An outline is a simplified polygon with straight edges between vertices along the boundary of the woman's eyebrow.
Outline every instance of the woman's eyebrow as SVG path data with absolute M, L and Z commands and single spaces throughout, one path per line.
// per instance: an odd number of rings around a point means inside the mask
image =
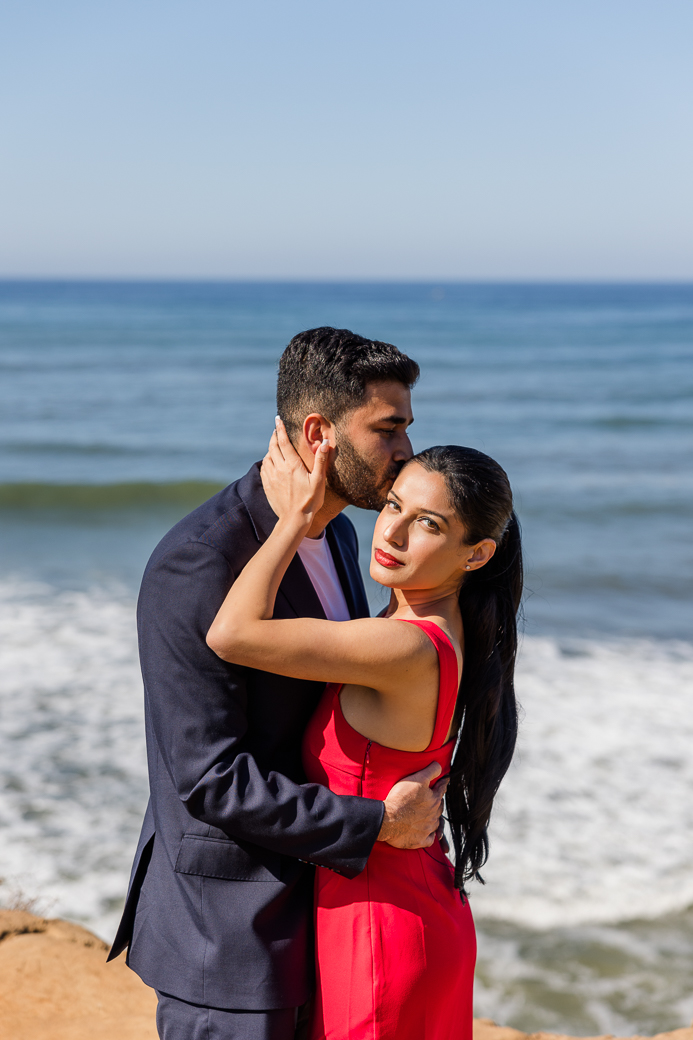
M 434 515 L 442 519 L 445 523 L 449 523 L 449 518 L 442 514 L 436 511 L 425 507 L 421 507 L 418 511 L 421 512 Z
M 447 524 L 450 522 L 448 517 L 434 510 L 424 507 L 419 507 L 414 511 L 418 512 L 427 513 L 437 516 Z M 392 488 L 390 489 L 389 494 L 396 499 L 399 504 L 401 501 L 399 497 Z

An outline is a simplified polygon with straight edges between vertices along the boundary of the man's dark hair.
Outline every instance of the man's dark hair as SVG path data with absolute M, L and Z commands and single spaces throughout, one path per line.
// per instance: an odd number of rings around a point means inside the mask
M 344 329 L 321 327 L 297 334 L 288 344 L 279 362 L 277 389 L 277 410 L 292 438 L 299 434 L 306 416 L 315 411 L 335 424 L 347 412 L 357 407 L 364 398 L 368 384 L 396 381 L 411 389 L 419 377 L 419 365 L 393 345 L 384 342 L 370 340 Z

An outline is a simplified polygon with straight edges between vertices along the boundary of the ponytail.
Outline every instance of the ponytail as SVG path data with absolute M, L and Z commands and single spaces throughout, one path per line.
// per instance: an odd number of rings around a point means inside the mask
M 519 521 L 513 511 L 507 528 L 494 555 L 487 564 L 467 577 L 460 591 L 459 600 L 465 636 L 464 666 L 456 710 L 459 737 L 446 798 L 446 805 L 455 851 L 455 885 L 462 889 L 467 880 L 477 876 L 488 855 L 488 826 L 495 796 L 512 759 L 516 741 L 518 724 L 514 682 L 514 670 L 517 647 L 517 618 L 522 590 L 522 558 Z

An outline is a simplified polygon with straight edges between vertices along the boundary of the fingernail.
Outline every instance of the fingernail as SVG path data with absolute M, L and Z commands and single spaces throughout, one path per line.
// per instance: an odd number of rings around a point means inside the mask
M 321 449 L 326 452 L 329 447 L 329 438 L 324 438 L 321 444 Z
M 280 422 L 280 417 L 281 416 L 277 415 L 275 417 L 275 426 L 278 426 Z

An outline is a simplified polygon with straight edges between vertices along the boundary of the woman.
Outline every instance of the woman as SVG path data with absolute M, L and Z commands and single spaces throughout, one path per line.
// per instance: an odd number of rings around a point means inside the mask
M 341 793 L 383 798 L 395 781 L 436 761 L 450 777 L 446 803 L 456 853 L 454 870 L 433 833 L 426 849 L 401 850 L 378 841 L 363 872 L 351 881 L 319 866 L 315 875 L 317 990 L 310 1035 L 316 1040 L 471 1040 L 475 934 L 463 883 L 477 875 L 488 851 L 487 830 L 493 799 L 513 754 L 517 725 L 513 680 L 517 614 L 522 584 L 520 536 L 506 473 L 492 459 L 472 449 L 452 446 L 427 449 L 406 464 L 398 476 L 374 530 L 371 576 L 392 590 L 390 604 L 382 617 L 340 622 L 312 619 L 272 620 L 275 597 L 283 575 L 323 501 L 330 446 L 325 441 L 317 451 L 313 471 L 308 473 L 279 420 L 263 465 L 263 482 L 279 518 L 273 532 L 234 583 L 207 636 L 210 647 L 224 660 L 304 679 L 330 682 L 304 736 L 304 764 L 308 778 Z

